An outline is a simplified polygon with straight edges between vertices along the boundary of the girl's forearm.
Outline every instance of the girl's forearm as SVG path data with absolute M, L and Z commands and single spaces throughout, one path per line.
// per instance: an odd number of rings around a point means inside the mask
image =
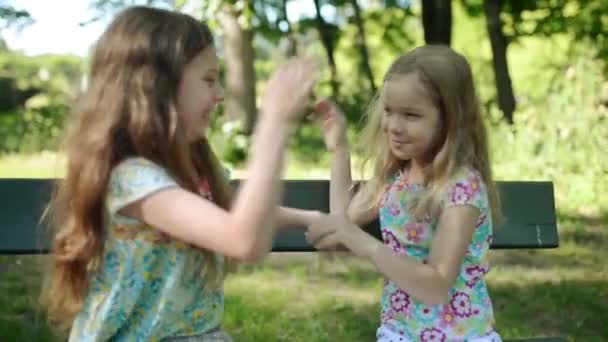
M 274 233 L 276 217 L 276 209 L 282 189 L 281 177 L 283 166 L 283 161 L 288 138 L 291 128 L 287 120 L 276 120 L 278 116 L 265 113 L 256 127 L 253 145 L 251 149 L 251 163 L 248 168 L 246 178 L 237 195 L 232 210 L 235 225 L 242 231 L 243 238 L 251 242 L 250 259 L 256 259 L 269 251 Z
M 447 278 L 441 275 L 435 268 L 430 265 L 419 262 L 409 257 L 397 254 L 386 246 L 383 242 L 377 240 L 370 235 L 359 229 L 356 233 L 346 234 L 342 238 L 344 245 L 356 254 L 364 257 L 371 261 L 380 272 L 394 283 L 413 297 L 422 302 L 428 305 L 435 305 L 444 304 L 448 299 L 449 290 L 451 286 L 448 282 Z
M 277 218 L 276 222 L 280 230 L 295 228 L 305 228 L 311 224 L 322 215 L 319 211 L 299 209 L 295 208 L 285 207 L 279 207 L 277 211 Z
M 337 148 L 333 153 L 331 164 L 330 189 L 330 213 L 345 213 L 347 210 L 352 198 L 351 192 L 352 182 L 351 170 L 350 153 L 347 143 L 345 143 Z

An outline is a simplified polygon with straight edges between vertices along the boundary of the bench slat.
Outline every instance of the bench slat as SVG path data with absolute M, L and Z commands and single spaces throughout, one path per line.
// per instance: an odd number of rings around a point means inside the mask
M 497 249 L 536 248 L 554 248 L 559 246 L 554 201 L 553 184 L 549 182 L 523 182 L 497 181 L 501 196 L 504 214 L 506 218 L 504 226 L 496 230 L 492 248 Z M 48 201 L 52 187 L 53 179 L 0 179 L 0 254 L 37 254 L 46 252 L 48 245 L 44 227 L 39 227 L 38 222 Z M 282 201 L 284 205 L 305 209 L 321 210 L 325 212 L 329 211 L 329 182 L 325 180 L 287 180 L 285 184 L 285 192 Z M 301 231 L 290 231 L 278 234 L 273 245 L 273 252 L 315 251 L 306 242 Z M 365 227 L 371 234 L 380 238 L 377 221 Z

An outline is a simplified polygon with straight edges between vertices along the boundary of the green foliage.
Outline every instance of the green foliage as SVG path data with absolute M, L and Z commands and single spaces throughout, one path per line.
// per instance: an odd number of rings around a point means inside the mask
M 241 166 L 246 159 L 249 145 L 250 143 L 250 137 L 245 134 L 243 125 L 241 121 L 227 121 L 222 117 L 216 116 L 211 124 L 211 127 L 207 135 L 210 142 L 218 156 L 222 161 L 232 166 Z
M 584 55 L 558 71 L 558 76 L 549 86 L 544 98 L 534 103 L 523 103 L 517 113 L 515 125 L 511 127 L 501 122 L 494 126 L 491 131 L 494 144 L 495 171 L 500 178 L 518 179 L 553 180 L 556 186 L 558 206 L 564 209 L 579 210 L 588 213 L 608 212 L 608 202 L 604 196 L 608 191 L 608 161 L 605 157 L 608 146 L 608 107 L 606 103 L 608 96 L 608 83 L 602 75 L 602 64 Z
M 67 107 L 60 105 L 54 105 L 36 109 L 19 111 L 0 115 L 0 154 L 9 153 L 33 153 L 46 150 L 55 150 L 59 144 L 60 134 L 63 129 Z
M 555 182 L 558 207 L 572 211 L 599 213 L 608 211 L 608 202 L 605 198 L 608 169 L 603 153 L 608 150 L 606 112 L 608 92 L 604 62 L 599 57 L 604 46 L 592 43 L 600 34 L 587 39 L 577 39 L 577 32 L 586 30 L 572 18 L 594 10 L 601 3 L 592 1 L 584 8 L 576 1 L 559 10 L 573 26 L 558 30 L 526 31 L 524 23 L 539 19 L 543 10 L 540 5 L 515 11 L 508 3 L 505 10 L 506 29 L 513 38 L 516 30 L 519 35 L 509 44 L 508 57 L 518 107 L 513 126 L 503 125 L 497 105 L 490 48 L 480 1 L 471 0 L 454 6 L 453 47 L 467 57 L 471 64 L 491 135 L 495 173 L 499 179 L 522 179 L 551 180 Z M 38 101 L 40 109 L 19 109 L 0 116 L 0 153 L 15 152 L 36 152 L 43 149 L 52 149 L 60 131 L 74 79 L 78 79 L 83 65 L 77 57 L 65 56 L 26 57 L 16 52 L 0 51 L 1 89 L 15 89 L 17 95 L 29 89 L 40 89 L 47 101 Z M 376 84 L 380 84 L 384 73 L 395 57 L 422 43 L 422 26 L 416 8 L 405 7 L 398 1 L 385 8 L 376 6 L 363 8 L 370 62 Z M 358 33 L 348 14 L 349 2 L 329 2 L 341 6 L 332 22 L 339 24 L 340 34 L 336 36 L 335 55 L 341 87 L 336 99 L 345 111 L 351 128 L 349 135 L 356 141 L 365 108 L 372 94 L 360 69 L 360 57 L 354 42 Z M 255 30 L 268 29 L 276 38 L 269 38 L 267 34 L 258 34 L 255 39 L 256 59 L 257 93 L 262 94 L 266 80 L 274 68 L 286 58 L 284 52 L 276 48 L 285 42 L 286 37 L 279 30 L 282 2 L 254 2 L 254 7 L 267 9 L 268 13 L 257 13 L 258 19 L 251 18 Z M 210 140 L 221 158 L 236 168 L 243 166 L 251 140 L 244 133 L 240 123 L 228 122 L 221 116 L 215 116 L 209 131 Z M 291 158 L 303 169 L 322 169 L 328 167 L 328 159 L 318 129 L 304 119 L 290 144 Z M 325 60 L 325 53 L 314 26 L 306 27 L 307 18 L 292 22 L 298 33 L 300 54 L 316 56 L 320 60 Z M 323 79 L 315 93 L 317 99 L 331 95 L 328 68 L 324 68 Z M 240 2 L 218 1 L 217 4 L 241 6 Z M 40 76 L 42 68 L 50 75 L 45 81 Z M 508 18 L 520 12 L 515 22 Z M 551 2 L 551 12 L 558 8 Z M 2 91 L 2 96 L 7 97 L 8 92 Z
M 24 107 L 27 101 L 34 96 L 38 97 L 37 104 L 35 100 L 30 106 L 42 106 L 52 104 L 65 104 L 72 100 L 80 90 L 81 78 L 83 74 L 84 64 L 80 57 L 72 55 L 44 55 L 29 57 L 19 52 L 8 51 L 0 52 L 0 89 L 4 92 L 0 100 L 0 108 L 5 111 Z
M 256 13 L 253 0 L 210 0 L 208 1 L 202 1 L 203 19 L 212 29 L 216 30 L 221 26 L 218 19 L 222 11 L 231 11 L 236 16 L 238 21 L 242 28 L 246 30 L 255 28 L 256 24 L 260 21 Z
M 535 36 L 544 37 L 567 34 L 573 38 L 570 42 L 588 41 L 599 47 L 596 52 L 599 58 L 608 58 L 608 2 L 604 0 L 539 0 L 533 1 L 505 0 L 501 17 L 504 25 L 503 30 L 510 41 L 516 41 L 523 37 Z M 476 17 L 483 16 L 483 0 L 462 0 L 463 7 L 469 15 Z M 608 64 L 603 71 L 608 73 Z
M 0 30 L 9 27 L 16 27 L 17 29 L 21 29 L 33 22 L 33 20 L 29 12 L 22 10 L 10 5 L 7 1 L 0 1 Z
M 9 153 L 32 153 L 44 150 L 52 150 L 56 148 L 60 133 L 63 129 L 64 120 L 70 104 L 78 93 L 81 81 L 83 65 L 81 57 L 66 55 L 44 55 L 32 57 L 26 56 L 19 52 L 5 51 L 0 53 L 0 154 Z
M 395 58 L 421 43 L 422 29 L 419 20 L 413 16 L 411 11 L 398 8 L 388 9 L 371 9 L 363 13 L 365 24 L 367 44 L 370 57 L 370 64 L 374 77 L 375 84 L 381 84 L 384 73 Z M 371 98 L 371 93 L 361 71 L 360 57 L 355 42 L 359 33 L 354 23 L 348 23 L 341 27 L 342 34 L 336 48 L 336 61 L 341 89 L 341 100 L 350 104 L 354 104 L 353 99 L 357 99 L 361 101 L 357 106 L 359 110 L 349 114 L 349 118 L 354 122 L 358 122 L 361 118 L 367 101 Z

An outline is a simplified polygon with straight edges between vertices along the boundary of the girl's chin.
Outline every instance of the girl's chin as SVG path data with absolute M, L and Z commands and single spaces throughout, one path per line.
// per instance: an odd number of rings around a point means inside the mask
M 407 160 L 411 159 L 411 154 L 401 150 L 397 149 L 391 149 L 393 156 L 400 160 Z
M 205 138 L 207 135 L 207 126 L 203 127 L 199 128 L 201 129 L 195 131 L 190 134 L 190 142 L 194 142 L 202 138 Z

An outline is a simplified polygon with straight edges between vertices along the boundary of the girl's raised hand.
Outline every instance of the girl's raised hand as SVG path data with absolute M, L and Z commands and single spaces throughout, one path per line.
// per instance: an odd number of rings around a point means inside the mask
M 319 77 L 319 67 L 312 59 L 302 58 L 292 58 L 275 71 L 268 82 L 266 89 L 261 102 L 261 115 L 273 115 L 278 119 L 285 119 L 291 122 L 297 122 L 299 118 L 304 115 L 306 107 L 310 101 L 311 92 Z
M 322 131 L 325 144 L 328 151 L 333 152 L 339 148 L 347 146 L 346 131 L 346 120 L 345 116 L 338 106 L 329 99 L 325 99 L 317 103 L 310 117 L 319 125 Z

